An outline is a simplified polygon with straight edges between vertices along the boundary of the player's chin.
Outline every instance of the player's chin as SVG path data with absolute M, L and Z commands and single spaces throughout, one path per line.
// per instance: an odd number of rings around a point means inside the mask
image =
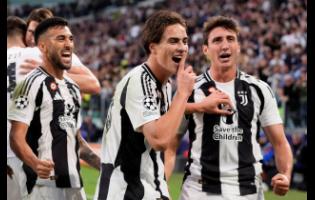
M 61 68 L 65 70 L 70 70 L 71 66 L 72 66 L 71 63 L 63 63 L 62 67 Z

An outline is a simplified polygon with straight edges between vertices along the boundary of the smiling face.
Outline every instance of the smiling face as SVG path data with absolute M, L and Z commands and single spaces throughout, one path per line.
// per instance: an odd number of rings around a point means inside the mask
M 53 66 L 58 68 L 62 70 L 67 70 L 71 68 L 72 60 L 72 55 L 74 46 L 73 41 L 73 36 L 70 30 L 67 26 L 57 26 L 49 29 L 43 38 L 46 42 L 42 43 L 45 55 L 47 59 Z
M 210 33 L 208 35 L 208 44 L 204 45 L 203 46 L 203 51 L 205 55 L 211 62 L 211 67 L 213 67 L 219 69 L 226 69 L 235 68 L 236 70 L 237 60 L 238 56 L 240 52 L 240 48 L 236 32 L 233 31 L 222 27 L 217 27 L 213 29 L 212 29 Z
M 179 65 L 179 62 L 184 55 L 188 53 L 188 39 L 185 27 L 179 24 L 173 24 L 175 25 L 170 25 L 166 27 L 161 39 L 159 43 L 151 43 L 149 46 L 151 52 L 150 57 L 154 60 L 158 67 L 163 69 L 167 74 L 171 75 L 176 73 Z

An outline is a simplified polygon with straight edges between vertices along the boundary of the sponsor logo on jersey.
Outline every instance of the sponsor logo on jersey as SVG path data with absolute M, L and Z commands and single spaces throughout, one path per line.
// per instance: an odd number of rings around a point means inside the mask
M 242 129 L 238 127 L 222 127 L 218 125 L 215 125 L 213 128 L 213 133 L 214 131 L 213 138 L 215 140 L 231 140 L 241 142 L 243 139 L 243 129 Z
M 64 130 L 66 130 L 68 128 L 75 128 L 75 121 L 73 117 L 71 116 L 66 116 L 63 115 L 59 116 L 58 120 L 60 128 Z
M 213 128 L 213 133 L 214 131 L 213 138 L 215 140 L 227 140 L 232 141 L 230 140 L 241 142 L 243 139 L 243 129 L 238 127 L 236 121 L 237 123 L 238 116 L 237 112 L 236 112 L 231 115 L 223 116 L 221 116 L 221 121 L 220 125 L 215 125 Z
M 75 128 L 76 120 L 74 118 L 74 114 L 76 110 L 74 105 L 68 104 L 69 103 L 65 104 L 65 110 L 64 115 L 59 116 L 58 119 L 59 125 L 61 129 L 66 130 L 68 128 Z

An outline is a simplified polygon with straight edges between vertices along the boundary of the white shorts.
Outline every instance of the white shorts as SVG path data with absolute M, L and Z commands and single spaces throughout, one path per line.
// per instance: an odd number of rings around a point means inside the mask
M 86 196 L 83 188 L 60 188 L 45 186 L 39 185 L 35 185 L 30 195 L 28 196 L 27 200 L 86 200 Z
M 258 191 L 254 194 L 245 195 L 241 196 L 236 194 L 219 194 L 209 193 L 202 191 L 202 185 L 196 181 L 189 177 L 185 180 L 185 181 L 182 187 L 180 198 L 180 200 L 210 200 L 208 199 L 215 200 L 264 200 L 263 188 L 262 187 L 258 182 L 257 187 Z
M 28 194 L 26 186 L 26 176 L 22 167 L 22 163 L 23 164 L 17 157 L 10 157 L 8 158 L 7 159 L 7 165 L 12 169 L 13 173 L 12 178 L 10 178 L 7 174 L 7 199 L 14 200 L 20 200 L 27 196 Z

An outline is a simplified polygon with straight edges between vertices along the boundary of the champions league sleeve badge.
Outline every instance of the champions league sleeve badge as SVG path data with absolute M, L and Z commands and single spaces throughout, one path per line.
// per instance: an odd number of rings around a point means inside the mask
M 153 96 L 146 96 L 145 98 L 144 96 L 143 103 L 144 106 L 147 110 L 154 111 L 158 108 L 157 107 L 155 100 Z
M 21 109 L 23 109 L 27 107 L 29 103 L 27 96 L 22 96 L 22 95 L 20 96 L 14 100 L 16 108 Z

